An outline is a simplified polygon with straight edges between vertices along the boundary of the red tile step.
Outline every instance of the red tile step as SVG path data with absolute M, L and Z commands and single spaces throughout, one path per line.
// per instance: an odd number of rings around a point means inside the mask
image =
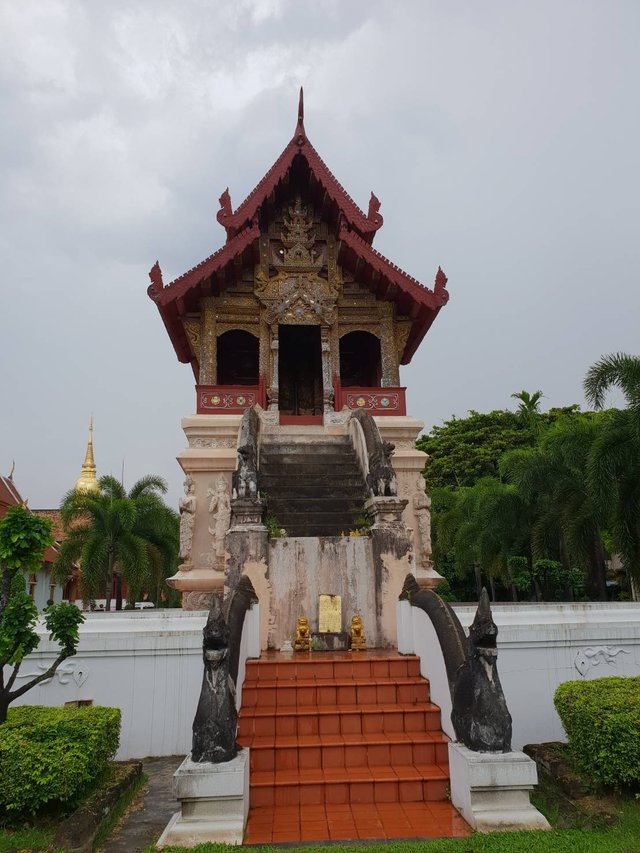
M 244 844 L 274 844 L 291 842 L 346 841 L 402 839 L 419 839 L 445 837 L 464 837 L 471 834 L 471 830 L 450 803 L 388 803 L 343 805 L 335 804 L 251 808 Z
M 389 767 L 393 764 L 406 765 L 425 765 L 436 764 L 444 768 L 448 767 L 448 739 L 441 732 L 434 731 L 342 735 L 281 736 L 276 739 L 258 736 L 248 737 L 242 743 L 250 748 L 250 771 L 300 770 L 329 769 L 340 767 Z
M 242 745 L 250 748 L 250 811 L 246 843 L 274 843 L 287 841 L 374 838 L 450 837 L 469 830 L 447 800 L 449 790 L 448 739 L 440 729 L 440 708 L 429 701 L 429 683 L 420 676 L 419 658 L 382 650 L 360 653 L 347 652 L 298 654 L 285 658 L 270 652 L 258 661 L 247 662 L 238 738 Z M 292 820 L 280 824 L 275 818 L 292 809 Z M 414 823 L 407 819 L 407 810 L 414 809 Z M 365 814 L 374 819 L 366 826 Z M 363 810 L 360 821 L 356 819 L 358 809 Z M 444 808 L 438 819 L 436 806 Z
M 250 800 L 252 807 L 269 806 L 332 804 L 447 801 L 449 782 L 448 770 L 434 765 L 395 765 L 391 767 L 340 767 L 324 770 L 297 770 L 251 771 Z

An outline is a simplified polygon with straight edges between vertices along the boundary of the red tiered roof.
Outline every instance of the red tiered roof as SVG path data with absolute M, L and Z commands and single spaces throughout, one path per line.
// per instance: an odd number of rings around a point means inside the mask
M 231 273 L 239 258 L 256 261 L 258 257 L 257 239 L 260 234 L 258 223 L 261 210 L 288 175 L 299 157 L 305 161 L 310 174 L 334 206 L 339 224 L 338 243 L 338 261 L 370 286 L 382 298 L 397 301 L 402 314 L 411 317 L 413 324 L 401 362 L 407 364 L 441 308 L 449 299 L 446 287 L 447 277 L 438 269 L 434 290 L 430 290 L 372 248 L 372 242 L 376 232 L 383 224 L 383 218 L 379 213 L 380 202 L 372 192 L 367 214 L 360 209 L 324 163 L 308 139 L 304 126 L 303 92 L 301 88 L 296 129 L 292 138 L 276 162 L 237 209 L 233 212 L 228 189 L 222 194 L 217 219 L 226 230 L 227 242 L 222 248 L 165 287 L 158 262 L 150 272 L 151 283 L 147 294 L 156 303 L 180 361 L 191 362 L 197 379 L 198 373 L 181 320 L 182 316 L 190 310 L 197 310 L 197 301 L 201 295 L 218 291 L 212 287 L 214 275 L 217 283 Z
M 304 123 L 303 92 L 301 88 L 296 130 L 292 138 L 276 162 L 238 208 L 233 213 L 228 188 L 220 198 L 221 209 L 217 213 L 217 220 L 226 229 L 227 239 L 231 239 L 241 228 L 254 220 L 260 208 L 291 169 L 294 159 L 299 155 L 305 159 L 312 174 L 328 196 L 337 206 L 341 216 L 362 238 L 371 243 L 376 231 L 383 225 L 383 218 L 379 213 L 380 203 L 372 191 L 367 215 L 362 211 L 331 172 L 307 138 Z

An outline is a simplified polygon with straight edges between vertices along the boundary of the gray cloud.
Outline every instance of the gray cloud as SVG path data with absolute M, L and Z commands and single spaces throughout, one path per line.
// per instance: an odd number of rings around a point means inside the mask
M 637 351 L 639 240 L 638 109 L 640 7 L 634 2 L 465 3 L 259 0 L 223 3 L 175 0 L 7 2 L 0 4 L 0 198 L 2 259 L 0 468 L 8 470 L 15 456 L 17 482 L 32 506 L 55 505 L 79 474 L 89 413 L 94 412 L 96 457 L 100 472 L 120 473 L 123 456 L 127 482 L 150 470 L 167 476 L 175 501 L 181 476 L 174 458 L 185 442 L 178 422 L 195 407 L 191 370 L 177 361 L 155 308 L 146 296 L 147 270 L 158 257 L 168 280 L 219 248 L 225 236 L 215 220 L 218 194 L 228 185 L 235 205 L 250 191 L 286 145 L 295 124 L 298 85 L 305 84 L 306 130 L 325 161 L 362 206 L 373 188 L 382 201 L 385 225 L 376 238 L 377 249 L 429 285 L 440 263 L 449 275 L 451 298 L 404 374 L 412 412 L 431 426 L 455 413 L 508 405 L 512 390 L 543 388 L 548 406 L 580 402 L 583 372 L 603 351 Z

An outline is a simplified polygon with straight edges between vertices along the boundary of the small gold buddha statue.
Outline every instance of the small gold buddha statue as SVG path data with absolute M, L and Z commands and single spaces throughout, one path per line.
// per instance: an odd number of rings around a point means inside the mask
M 355 651 L 366 650 L 366 643 L 363 624 L 360 615 L 354 615 L 351 620 L 350 641 L 350 650 Z
M 296 635 L 294 646 L 295 651 L 310 651 L 310 631 L 308 619 L 303 616 L 298 618 L 297 622 Z

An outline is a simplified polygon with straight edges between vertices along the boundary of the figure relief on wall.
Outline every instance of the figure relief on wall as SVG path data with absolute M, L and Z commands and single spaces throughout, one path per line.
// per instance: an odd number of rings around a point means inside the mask
M 184 570 L 191 568 L 191 552 L 192 548 L 196 506 L 195 487 L 195 483 L 188 474 L 184 482 L 184 486 L 185 496 L 181 498 L 179 502 L 180 522 L 180 546 L 179 555 L 183 562 L 181 569 Z
M 221 474 L 217 481 L 215 490 L 209 487 L 206 494 L 209 499 L 209 512 L 212 517 L 212 525 L 207 528 L 213 539 L 213 550 L 215 557 L 215 564 L 217 569 L 224 569 L 225 547 L 225 536 L 230 526 L 231 510 L 229 489 L 226 477 Z
M 416 520 L 415 541 L 415 545 L 416 559 L 420 565 L 425 565 L 431 563 L 431 554 L 432 550 L 431 541 L 431 499 L 426 492 L 424 479 L 421 473 L 416 478 L 416 489 L 413 500 L 413 507 Z

